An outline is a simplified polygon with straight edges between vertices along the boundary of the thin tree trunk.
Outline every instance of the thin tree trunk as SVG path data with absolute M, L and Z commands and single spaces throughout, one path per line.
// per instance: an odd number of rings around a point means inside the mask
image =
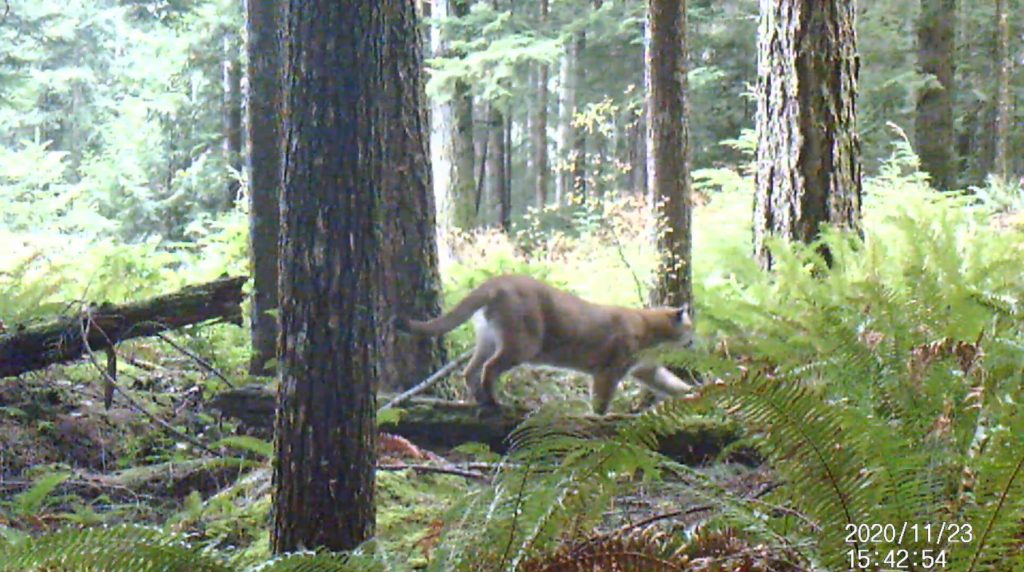
M 1010 80 L 1013 62 L 1009 55 L 1010 29 L 1008 19 L 1006 0 L 996 0 L 997 48 L 996 60 L 997 70 L 996 110 L 995 137 L 995 160 L 994 171 L 1002 181 L 1008 181 L 1010 176 L 1008 144 L 1009 140 L 1011 121 L 1011 109 Z
M 652 298 L 655 303 L 680 306 L 692 300 L 691 238 L 691 196 L 688 156 L 686 49 L 686 0 L 648 0 L 648 40 L 645 60 L 648 119 L 648 184 L 653 196 L 653 206 L 658 227 L 659 266 Z
M 918 23 L 918 64 L 921 72 L 933 78 L 921 90 L 918 97 L 915 127 L 917 148 L 923 170 L 930 174 L 933 185 L 937 188 L 945 190 L 953 188 L 956 183 L 956 164 L 953 107 L 953 97 L 955 70 L 955 44 L 956 0 L 922 0 L 920 19 Z
M 512 116 L 511 111 L 505 115 L 505 120 L 503 132 L 504 141 L 503 150 L 503 189 L 504 193 L 501 204 L 501 228 L 506 232 L 511 232 L 512 196 Z
M 438 316 L 442 312 L 434 195 L 432 191 L 431 168 L 425 134 L 427 129 L 426 98 L 422 76 L 422 44 L 414 9 L 389 11 L 383 53 L 383 88 L 377 97 L 385 126 L 382 130 L 385 152 L 381 176 L 387 239 L 382 245 L 387 258 L 387 310 L 392 315 L 415 316 Z M 396 369 L 377 387 L 390 391 L 404 389 L 431 374 L 445 363 L 446 353 L 441 339 L 399 335 L 392 339 L 391 365 Z M 392 0 L 403 3 L 408 0 Z
M 226 176 L 225 198 L 227 209 L 232 209 L 238 196 L 240 186 L 238 177 L 242 169 L 242 131 L 241 68 L 238 55 L 239 47 L 237 34 L 230 30 L 223 35 L 223 101 L 222 105 L 223 123 L 223 150 L 225 162 L 228 169 Z
M 768 238 L 773 235 L 790 240 L 809 242 L 817 238 L 824 223 L 858 230 L 861 195 L 860 145 L 855 128 L 858 65 L 854 24 L 855 10 L 853 0 L 761 0 L 758 65 L 758 140 L 755 209 L 755 255 L 763 267 L 770 268 L 773 260 L 768 247 Z M 823 255 L 830 261 L 827 250 Z
M 389 260 L 381 244 L 387 243 L 382 172 L 387 166 L 380 136 L 388 129 L 379 101 L 384 93 L 397 87 L 381 78 L 385 42 L 414 40 L 388 31 L 382 14 L 393 20 L 413 9 L 414 4 L 401 0 L 381 0 L 375 4 L 348 0 L 289 0 L 287 4 L 283 130 L 285 138 L 281 220 L 280 305 L 281 349 L 275 445 L 272 548 L 275 553 L 323 547 L 334 551 L 351 550 L 374 534 L 374 477 L 376 438 L 374 386 L 388 384 L 385 357 L 391 353 L 387 343 L 386 272 Z
M 573 120 L 577 103 L 577 77 L 576 68 L 578 64 L 577 41 L 571 40 L 566 43 L 565 53 L 561 59 L 559 89 L 559 122 L 557 146 L 556 203 L 563 204 L 567 201 L 573 189 L 572 174 L 573 163 L 572 152 L 576 138 Z
M 549 66 L 545 64 L 537 65 L 536 76 L 536 103 L 535 114 L 531 125 L 534 175 L 534 191 L 535 203 L 538 208 L 542 208 L 547 204 L 550 173 L 548 154 L 547 128 L 548 124 L 548 95 Z M 540 0 L 540 24 L 542 28 L 546 28 L 549 14 L 549 0 Z
M 277 36 L 279 29 L 279 3 L 275 0 L 247 0 L 248 111 L 248 126 L 249 220 L 250 256 L 253 283 L 251 298 L 251 333 L 252 353 L 248 371 L 253 375 L 269 374 L 267 363 L 276 357 L 277 327 L 278 257 L 281 140 L 280 135 L 280 42 Z
M 580 204 L 585 200 L 587 191 L 587 135 L 585 129 L 578 127 L 573 129 L 573 135 L 571 157 L 571 189 L 576 202 Z M 581 60 L 585 49 L 586 41 L 586 30 L 580 30 L 575 39 L 576 46 L 574 50 L 576 61 L 574 66 L 576 91 L 575 112 L 579 112 L 582 108 L 580 93 L 586 81 L 586 69 Z
M 489 198 L 492 202 L 492 211 L 497 210 L 499 224 L 504 225 L 504 207 L 506 194 L 505 183 L 505 123 L 504 116 L 498 108 L 492 104 L 489 114 L 488 131 L 488 140 L 486 162 L 486 173 Z
M 475 200 L 472 96 L 465 81 L 456 81 L 451 99 L 434 102 L 431 117 L 431 144 L 435 203 L 442 228 L 456 227 L 462 229 L 471 229 L 475 223 Z M 433 53 L 435 57 L 453 57 L 460 55 L 452 51 L 444 27 L 445 19 L 464 16 L 468 13 L 468 4 L 463 0 L 435 0 L 432 6 L 431 18 L 434 22 L 431 31 Z

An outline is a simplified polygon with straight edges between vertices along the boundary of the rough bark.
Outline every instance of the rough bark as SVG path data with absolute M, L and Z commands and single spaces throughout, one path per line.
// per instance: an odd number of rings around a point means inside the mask
M 647 130 L 646 112 L 640 111 L 632 114 L 627 129 L 627 154 L 630 167 L 629 176 L 629 187 L 635 194 L 646 197 L 648 193 L 647 152 Z
M 237 199 L 240 186 L 238 177 L 242 169 L 242 111 L 241 88 L 241 65 L 239 61 L 238 35 L 232 31 L 227 31 L 223 38 L 223 87 L 222 117 L 223 129 L 223 150 L 226 167 L 227 166 L 225 195 L 226 209 L 232 209 Z
M 758 106 L 758 139 L 755 208 L 755 255 L 763 267 L 770 268 L 773 261 L 767 244 L 770 236 L 796 241 L 811 242 L 818 237 L 823 223 L 859 230 L 861 195 L 860 144 L 855 128 L 858 64 L 854 23 L 855 9 L 853 0 L 761 0 L 757 94 Z M 829 252 L 822 253 L 830 261 Z
M 573 188 L 572 175 L 573 158 L 572 151 L 576 138 L 573 120 L 577 103 L 577 74 L 576 70 L 578 66 L 577 41 L 571 40 L 566 43 L 565 52 L 561 60 L 559 86 L 559 122 L 557 144 L 556 204 L 564 204 L 570 196 Z
M 87 354 L 89 349 L 96 352 L 109 348 L 124 340 L 154 335 L 165 331 L 216 320 L 241 325 L 242 286 L 248 278 L 235 277 L 187 287 L 173 293 L 138 302 L 120 305 L 104 304 L 91 307 L 79 315 L 61 317 L 35 325 L 12 328 L 12 333 L 0 336 L 0 378 L 13 376 L 47 367 L 54 364 L 71 362 Z
M 572 148 L 570 153 L 571 161 L 571 193 L 577 203 L 581 203 L 585 200 L 587 192 L 587 134 L 585 129 L 577 127 L 572 129 Z M 586 46 L 586 31 L 582 30 L 576 34 L 574 52 L 576 63 L 573 69 L 575 76 L 574 81 L 576 88 L 575 112 L 579 112 L 582 108 L 580 93 L 586 81 L 586 69 L 581 60 Z
M 1010 31 L 1007 9 L 1007 0 L 996 0 L 997 50 L 995 61 L 997 68 L 995 105 L 996 109 L 994 165 L 995 174 L 1003 181 L 1008 181 L 1010 176 L 1009 157 L 1008 147 L 1011 123 L 1011 108 L 1010 81 L 1013 62 L 1009 53 Z
M 539 64 L 536 70 L 536 103 L 531 125 L 531 141 L 533 156 L 534 179 L 533 181 L 535 205 L 540 209 L 547 204 L 550 173 L 547 133 L 548 121 L 548 95 L 549 66 L 545 64 Z M 549 12 L 549 0 L 540 0 L 539 5 L 540 25 L 543 29 L 547 24 Z
M 488 189 L 488 196 L 493 203 L 492 210 L 497 210 L 499 224 L 505 229 L 506 211 L 506 199 L 507 195 L 505 169 L 505 116 L 493 103 L 489 113 L 488 130 L 488 140 L 485 154 L 486 166 L 486 181 Z
M 482 409 L 474 403 L 451 402 L 428 398 L 413 398 L 410 402 L 402 405 L 403 413 L 396 423 L 381 427 L 387 432 L 405 437 L 420 446 L 436 450 L 447 450 L 469 442 L 478 442 L 488 445 L 493 452 L 504 453 L 508 448 L 507 438 L 511 431 L 529 415 L 529 410 L 507 407 Z M 738 427 L 709 420 L 697 420 L 678 429 L 675 434 L 666 436 L 659 440 L 658 450 L 680 462 L 694 464 L 713 460 L 718 452 L 738 438 Z M 249 386 L 220 393 L 210 403 L 210 407 L 253 428 L 267 430 L 273 422 L 274 400 L 272 391 L 262 386 Z M 623 423 L 633 418 L 628 415 L 610 415 L 606 416 L 568 416 L 562 419 L 568 429 L 581 430 L 596 436 L 609 436 Z M 749 452 L 741 452 L 741 457 L 749 459 Z
M 251 335 L 252 353 L 248 371 L 253 375 L 268 375 L 267 363 L 276 357 L 277 318 L 274 312 L 277 308 L 278 274 L 278 247 L 281 150 L 280 127 L 280 75 L 279 2 L 275 0 L 246 0 L 247 24 L 248 133 L 249 219 L 250 258 L 253 280 L 251 299 Z
M 657 227 L 657 243 L 659 255 L 659 266 L 652 294 L 653 302 L 680 306 L 692 300 L 691 237 L 691 193 L 688 160 L 686 49 L 686 0 L 650 0 L 648 6 L 648 37 L 645 57 L 646 71 L 648 123 L 647 164 L 648 181 Z
M 382 87 L 377 97 L 382 109 L 384 153 L 380 176 L 387 240 L 382 243 L 387 260 L 387 314 L 419 317 L 436 316 L 442 313 L 434 196 L 432 191 L 431 168 L 426 138 L 427 129 L 426 98 L 422 73 L 422 41 L 415 12 L 411 9 L 403 10 L 393 8 L 388 11 L 384 42 Z M 384 390 L 403 389 L 432 373 L 447 361 L 441 338 L 400 335 L 390 331 L 392 345 L 390 366 L 394 367 L 393 375 L 386 376 L 378 388 Z
M 411 0 L 383 0 L 373 3 L 350 0 L 288 0 L 285 20 L 284 99 L 284 151 L 280 254 L 280 345 L 278 407 L 276 416 L 272 548 L 275 553 L 322 547 L 334 551 L 351 550 L 374 534 L 374 481 L 376 440 L 374 387 L 379 381 L 385 385 L 387 346 L 385 269 L 388 259 L 382 247 L 385 215 L 381 172 L 386 168 L 382 90 L 395 88 L 383 78 L 385 42 L 411 40 L 392 36 L 385 23 L 416 9 Z
M 933 185 L 940 190 L 952 189 L 956 182 L 956 168 L 953 103 L 955 68 L 955 44 L 956 0 L 922 0 L 917 30 L 919 72 L 932 77 L 918 95 L 915 129 L 917 151 L 924 171 L 930 174 Z
M 475 200 L 473 126 L 473 105 L 468 83 L 458 80 L 453 87 L 453 93 L 447 101 L 435 101 L 432 107 L 431 120 L 431 143 L 435 201 L 437 205 L 438 218 L 443 228 L 455 227 L 466 231 L 475 225 Z M 435 57 L 456 57 L 460 55 L 451 49 L 444 25 L 445 18 L 465 16 L 468 12 L 468 3 L 463 0 L 436 0 L 432 5 L 431 19 L 435 22 L 431 28 L 432 48 Z

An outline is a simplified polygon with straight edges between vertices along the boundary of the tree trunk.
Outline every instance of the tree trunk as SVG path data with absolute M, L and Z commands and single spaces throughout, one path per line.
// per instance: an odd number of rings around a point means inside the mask
M 564 204 L 571 195 L 573 187 L 572 175 L 574 162 L 572 152 L 576 138 L 573 120 L 577 103 L 577 74 L 576 69 L 578 65 L 577 42 L 573 38 L 567 42 L 561 62 L 559 88 L 559 125 L 557 143 L 556 198 L 556 204 Z
M 239 57 L 238 35 L 230 30 L 223 36 L 223 105 L 222 109 L 223 119 L 223 148 L 225 163 L 228 170 L 226 177 L 225 197 L 227 210 L 233 209 L 240 186 L 238 177 L 242 169 L 242 136 L 241 69 Z
M 247 0 L 248 112 L 248 175 L 250 255 L 253 283 L 251 298 L 251 333 L 252 353 L 248 371 L 253 375 L 268 375 L 267 363 L 276 357 L 277 318 L 273 311 L 277 311 L 278 271 L 277 245 L 279 228 L 280 167 L 281 144 L 280 133 L 280 80 L 279 3 L 275 0 Z
M 936 188 L 944 190 L 953 188 L 956 183 L 956 167 L 953 107 L 956 5 L 956 0 L 922 0 L 917 32 L 918 36 L 918 64 L 921 73 L 932 77 L 927 85 L 923 86 L 918 96 L 915 129 L 917 148 L 923 170 L 930 174 L 932 183 Z
M 503 113 L 492 103 L 489 113 L 488 130 L 488 140 L 486 152 L 486 180 L 488 188 L 488 195 L 493 204 L 492 210 L 496 210 L 499 214 L 498 222 L 504 227 L 505 217 L 506 190 L 505 185 L 506 180 L 505 173 L 505 121 Z
M 1011 123 L 1011 112 L 1010 79 L 1012 71 L 1012 60 L 1009 54 L 1010 31 L 1008 19 L 1006 0 L 996 0 L 997 48 L 997 52 L 995 61 L 997 66 L 997 84 L 995 105 L 996 109 L 995 138 L 995 161 L 994 170 L 997 176 L 1004 182 L 1009 181 L 1010 173 L 1008 157 L 1009 153 L 1008 146 Z
M 648 37 L 645 61 L 648 119 L 648 186 L 652 194 L 652 202 L 658 229 L 659 266 L 652 295 L 654 303 L 680 306 L 692 300 L 691 239 L 691 194 L 688 164 L 688 142 L 686 92 L 687 88 L 686 65 L 686 0 L 648 0 Z
M 630 112 L 630 122 L 627 127 L 628 161 L 630 166 L 629 179 L 629 188 L 636 194 L 640 196 L 647 196 L 647 131 L 646 112 L 641 110 L 636 112 Z
M 531 126 L 531 140 L 533 155 L 534 179 L 534 193 L 536 206 L 541 209 L 547 204 L 550 169 L 548 158 L 548 146 L 547 135 L 549 66 L 545 64 L 539 64 L 536 71 L 536 107 Z M 541 28 L 546 29 L 549 13 L 549 0 L 540 0 L 539 7 Z
M 473 228 L 476 219 L 475 202 L 473 127 L 472 97 L 465 81 L 456 81 L 450 100 L 434 102 L 431 117 L 431 139 L 434 192 L 438 215 L 442 228 L 456 227 L 465 230 Z M 431 18 L 434 22 L 431 31 L 433 53 L 435 57 L 453 57 L 460 54 L 453 52 L 443 29 L 445 19 L 465 16 L 468 12 L 468 4 L 463 0 L 435 0 L 432 6 Z
M 758 140 L 755 209 L 755 254 L 762 267 L 770 269 L 773 260 L 766 241 L 771 236 L 806 242 L 816 240 L 824 223 L 859 230 L 861 187 L 860 143 L 855 130 L 855 108 L 858 68 L 854 23 L 855 9 L 853 0 L 761 0 L 757 97 L 758 103 Z M 831 262 L 828 251 L 822 253 Z
M 382 245 L 387 259 L 387 315 L 431 317 L 442 314 L 434 196 L 432 191 L 431 168 L 425 136 L 427 128 L 426 99 L 422 77 L 422 43 L 416 13 L 411 9 L 388 11 L 383 57 L 383 86 L 377 97 L 385 126 L 382 130 L 385 154 L 381 176 L 387 239 Z M 387 375 L 378 387 L 383 390 L 404 389 L 429 375 L 446 363 L 444 345 L 440 338 L 401 335 L 391 332 L 393 375 Z M 407 5 L 409 0 L 394 0 Z
M 577 204 L 582 204 L 586 197 L 587 189 L 586 155 L 587 145 L 587 137 L 586 130 L 580 127 L 573 128 L 572 149 L 570 153 L 571 159 L 571 192 Z M 582 108 L 580 93 L 585 84 L 586 78 L 586 69 L 581 60 L 585 49 L 586 41 L 586 30 L 582 30 L 576 35 L 574 52 L 576 62 L 573 69 L 575 73 L 575 112 L 579 112 Z
M 386 168 L 383 135 L 389 129 L 380 100 L 395 86 L 384 69 L 385 42 L 414 41 L 388 30 L 383 19 L 407 21 L 414 4 L 404 0 L 381 0 L 373 4 L 348 0 L 289 0 L 286 9 L 283 110 L 285 146 L 282 193 L 280 271 L 280 347 L 278 411 L 276 416 L 272 548 L 275 553 L 322 547 L 334 551 L 351 550 L 374 534 L 374 476 L 376 439 L 374 386 L 386 384 L 388 347 L 385 275 L 389 260 L 384 250 L 385 192 L 381 174 Z

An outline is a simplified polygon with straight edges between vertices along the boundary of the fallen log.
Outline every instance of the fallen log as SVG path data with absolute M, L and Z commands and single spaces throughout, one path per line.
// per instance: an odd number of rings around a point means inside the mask
M 439 451 L 448 450 L 468 442 L 477 442 L 489 446 L 493 452 L 504 453 L 508 448 L 507 436 L 531 413 L 527 409 L 504 406 L 499 408 L 482 408 L 474 403 L 455 402 L 426 398 L 415 398 L 400 407 L 404 411 L 396 423 L 383 426 L 383 430 L 407 438 L 418 446 Z M 698 464 L 710 461 L 740 437 L 736 425 L 708 419 L 695 419 L 659 440 L 658 451 L 677 461 L 688 464 Z M 276 394 L 266 386 L 251 385 L 219 393 L 207 404 L 225 416 L 240 420 L 244 425 L 269 433 L 273 427 Z M 628 415 L 588 416 L 566 417 L 567 427 L 597 436 L 613 434 L 616 428 L 633 417 Z M 742 462 L 755 462 L 755 458 L 749 450 L 739 450 L 730 458 Z
M 27 372 L 42 369 L 54 364 L 71 362 L 85 355 L 88 349 L 95 351 L 105 350 L 124 340 L 155 335 L 170 330 L 211 321 L 221 321 L 242 325 L 242 287 L 247 277 L 226 277 L 212 282 L 186 287 L 176 292 L 137 302 L 120 305 L 105 304 L 89 307 L 76 315 L 59 317 L 40 324 L 11 328 L 9 333 L 0 335 L 0 378 L 14 376 Z

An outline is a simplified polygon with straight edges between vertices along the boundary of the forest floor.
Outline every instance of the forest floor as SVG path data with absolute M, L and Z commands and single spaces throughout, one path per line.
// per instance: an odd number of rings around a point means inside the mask
M 108 411 L 104 406 L 99 376 L 91 364 L 60 366 L 2 382 L 0 393 L 0 524 L 34 535 L 70 524 L 130 523 L 170 525 L 223 550 L 238 550 L 244 560 L 256 561 L 266 555 L 270 500 L 269 438 L 206 412 L 201 390 L 203 373 L 179 357 L 149 352 L 145 340 L 125 345 L 142 349 L 148 359 L 121 377 L 128 399 L 119 394 Z M 451 504 L 492 477 L 482 461 L 471 471 L 480 478 L 412 470 L 382 470 L 378 472 L 378 538 L 410 566 L 423 566 L 437 542 Z M 640 482 L 616 499 L 605 517 L 604 532 L 652 519 L 679 530 L 707 518 L 710 508 L 678 491 L 670 478 L 656 484 Z M 497 457 L 480 451 L 426 451 L 400 438 L 383 434 L 381 466 L 420 465 L 424 457 L 451 466 Z M 732 463 L 717 463 L 698 469 L 740 496 L 756 496 L 772 483 L 767 469 Z M 167 427 L 189 434 L 211 448 L 207 452 L 180 438 Z M 149 416 L 136 409 L 135 403 L 147 409 Z M 150 414 L 167 423 L 156 424 Z

